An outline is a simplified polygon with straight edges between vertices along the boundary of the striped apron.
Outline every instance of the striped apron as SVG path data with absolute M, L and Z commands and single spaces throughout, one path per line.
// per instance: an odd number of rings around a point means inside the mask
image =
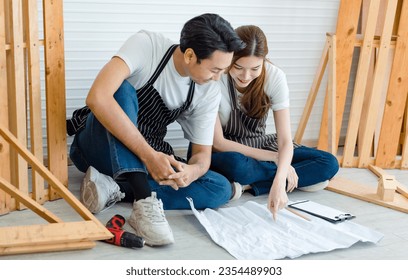
M 278 143 L 277 134 L 266 134 L 265 132 L 268 115 L 267 113 L 263 118 L 259 119 L 252 118 L 248 116 L 240 110 L 237 100 L 237 94 L 231 76 L 228 76 L 228 82 L 229 94 L 231 102 L 231 111 L 229 120 L 223 129 L 224 137 L 228 139 L 250 147 L 278 152 Z M 294 148 L 300 147 L 301 145 L 294 143 Z
M 138 116 L 138 128 L 141 133 L 150 146 L 154 148 L 154 150 L 162 152 L 169 155 L 174 155 L 173 149 L 168 142 L 164 141 L 167 131 L 167 126 L 175 121 L 190 105 L 192 101 L 195 87 L 195 83 L 191 80 L 187 98 L 183 105 L 176 109 L 171 110 L 167 108 L 158 91 L 154 87 L 153 85 L 171 57 L 178 45 L 172 45 L 167 51 L 157 67 L 155 71 L 146 84 L 136 91 L 137 93 L 139 107 Z M 177 160 L 185 162 L 185 159 L 175 156 Z

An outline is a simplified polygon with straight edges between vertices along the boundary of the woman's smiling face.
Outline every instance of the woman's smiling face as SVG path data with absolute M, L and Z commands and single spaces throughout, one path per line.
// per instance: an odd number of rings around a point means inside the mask
M 236 86 L 240 88 L 244 88 L 248 86 L 252 81 L 258 77 L 261 73 L 264 60 L 262 57 L 252 56 L 245 57 L 241 57 L 234 63 L 229 71 L 229 73 L 235 82 Z

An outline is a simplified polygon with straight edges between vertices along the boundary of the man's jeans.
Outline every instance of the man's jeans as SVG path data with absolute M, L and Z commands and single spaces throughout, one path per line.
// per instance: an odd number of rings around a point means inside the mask
M 70 149 L 70 157 L 74 164 L 80 171 L 85 172 L 89 166 L 93 166 L 100 172 L 107 175 L 112 176 L 115 180 L 120 181 L 121 174 L 129 172 L 147 172 L 146 168 L 142 161 L 110 133 L 105 129 L 91 112 L 88 116 L 85 129 L 76 134 Z M 213 171 L 208 172 L 188 186 L 176 191 L 169 186 L 161 186 L 148 175 L 148 179 L 152 190 L 157 193 L 157 197 L 163 201 L 164 209 L 191 209 L 186 197 L 191 197 L 197 209 L 216 208 L 226 203 L 231 197 L 232 191 L 230 182 L 223 176 Z M 136 92 L 132 85 L 125 81 L 113 96 L 128 116 L 134 123 L 137 127 L 138 105 Z M 132 193 L 131 191 L 122 190 L 127 194 Z M 121 184 L 122 189 L 125 184 Z

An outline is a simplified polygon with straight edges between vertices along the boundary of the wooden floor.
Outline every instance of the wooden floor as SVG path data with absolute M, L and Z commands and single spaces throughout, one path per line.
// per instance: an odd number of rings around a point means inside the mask
M 166 216 L 174 232 L 175 244 L 162 247 L 145 247 L 141 249 L 131 249 L 119 247 L 98 241 L 93 249 L 74 251 L 1 256 L 0 260 L 60 260 L 64 259 L 71 260 L 125 259 L 132 260 L 218 260 L 225 260 L 234 259 L 228 252 L 214 243 L 203 227 L 198 221 L 190 210 L 172 210 L 166 212 Z M 324 190 L 314 193 L 309 193 L 298 191 L 289 194 L 289 200 L 307 199 L 349 211 L 357 216 L 354 222 L 374 229 L 384 234 L 384 238 L 377 244 L 365 243 L 358 243 L 349 248 L 336 250 L 329 252 L 304 255 L 297 259 L 312 260 L 408 260 L 408 214 L 396 211 L 332 192 Z M 23 225 L 44 223 L 43 220 L 29 210 L 17 211 L 0 217 L 0 227 L 15 225 Z M 349 169 L 340 169 L 338 176 L 375 187 L 377 183 L 377 176 L 365 169 Z M 73 210 L 62 200 L 47 202 L 44 206 L 65 221 L 81 220 Z M 118 203 L 113 207 L 98 214 L 97 218 L 104 224 L 115 214 L 120 214 L 127 218 L 130 214 L 132 206 L 128 203 Z M 71 166 L 69 170 L 69 189 L 78 197 L 80 184 L 83 174 Z M 385 170 L 390 174 L 395 175 L 397 180 L 408 186 L 408 171 L 394 170 Z M 266 196 L 254 197 L 246 193 L 239 201 L 235 201 L 229 205 L 238 205 L 248 200 L 253 200 L 259 203 L 266 203 Z M 126 230 L 132 231 L 129 225 L 125 225 Z

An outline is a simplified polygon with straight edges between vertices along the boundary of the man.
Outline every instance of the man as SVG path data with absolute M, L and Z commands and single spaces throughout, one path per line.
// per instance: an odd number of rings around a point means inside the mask
M 163 209 L 189 209 L 189 204 L 185 197 L 192 197 L 197 208 L 215 208 L 227 202 L 231 196 L 231 185 L 227 179 L 209 170 L 215 120 L 221 95 L 217 83 L 208 83 L 213 80 L 218 80 L 223 72 L 230 65 L 233 53 L 244 47 L 244 43 L 238 37 L 229 23 L 216 14 L 203 14 L 188 21 L 181 30 L 180 45 L 175 45 L 168 39 L 159 34 L 146 31 L 140 31 L 128 39 L 118 52 L 102 69 L 96 78 L 87 96 L 86 103 L 91 112 L 87 117 L 85 128 L 76 134 L 70 150 L 70 157 L 78 169 L 86 173 L 81 189 L 81 201 L 91 212 L 96 213 L 120 200 L 133 202 L 133 209 L 129 222 L 139 236 L 143 237 L 148 245 L 162 245 L 173 243 L 174 239 L 169 225 L 165 218 Z M 164 140 L 168 125 L 175 121 L 180 124 L 186 137 L 192 144 L 192 154 L 188 161 L 175 157 L 172 147 Z

